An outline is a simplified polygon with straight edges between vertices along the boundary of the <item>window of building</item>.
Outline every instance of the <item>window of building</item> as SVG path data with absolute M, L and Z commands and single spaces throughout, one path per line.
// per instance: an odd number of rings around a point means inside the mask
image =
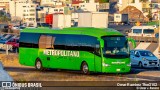
M 30 16 L 35 16 L 35 14 L 30 14 Z
M 120 18 L 120 16 L 116 16 L 116 18 Z
M 61 11 L 63 11 L 63 9 L 58 10 Z
M 54 9 L 54 11 L 58 11 L 58 9 Z

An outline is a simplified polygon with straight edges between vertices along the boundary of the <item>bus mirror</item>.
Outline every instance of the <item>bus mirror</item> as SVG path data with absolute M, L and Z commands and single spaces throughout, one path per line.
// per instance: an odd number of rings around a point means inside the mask
M 132 38 L 127 38 L 128 42 L 131 42 L 133 47 L 136 48 L 136 43 L 134 39 Z

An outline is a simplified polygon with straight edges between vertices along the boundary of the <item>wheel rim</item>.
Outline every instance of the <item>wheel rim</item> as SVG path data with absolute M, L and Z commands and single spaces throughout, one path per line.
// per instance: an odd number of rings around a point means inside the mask
M 88 67 L 85 63 L 85 65 L 83 65 L 83 72 L 86 73 L 88 72 Z
M 36 65 L 37 69 L 40 69 L 41 67 L 41 62 L 39 61 L 37 61 Z

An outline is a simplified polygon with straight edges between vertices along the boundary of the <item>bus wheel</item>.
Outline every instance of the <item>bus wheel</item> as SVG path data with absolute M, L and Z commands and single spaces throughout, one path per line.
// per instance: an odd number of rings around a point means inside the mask
M 90 74 L 88 66 L 86 62 L 83 62 L 81 68 L 82 73 L 86 75 L 89 75 Z
M 42 64 L 40 60 L 37 60 L 35 66 L 36 69 L 40 71 L 44 70 L 43 69 L 43 68 Z

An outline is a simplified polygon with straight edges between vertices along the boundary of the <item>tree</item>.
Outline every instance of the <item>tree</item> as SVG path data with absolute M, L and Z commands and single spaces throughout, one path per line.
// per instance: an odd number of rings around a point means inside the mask
M 152 20 L 152 14 L 150 9 L 149 12 L 147 16 L 150 21 Z
M 1 10 L 0 13 L 0 22 L 7 22 L 11 20 L 10 18 L 6 16 L 5 12 Z
M 0 16 L 0 22 L 6 22 L 11 21 L 9 20 L 11 19 L 6 16 Z
M 99 3 L 109 3 L 109 0 L 99 0 Z

